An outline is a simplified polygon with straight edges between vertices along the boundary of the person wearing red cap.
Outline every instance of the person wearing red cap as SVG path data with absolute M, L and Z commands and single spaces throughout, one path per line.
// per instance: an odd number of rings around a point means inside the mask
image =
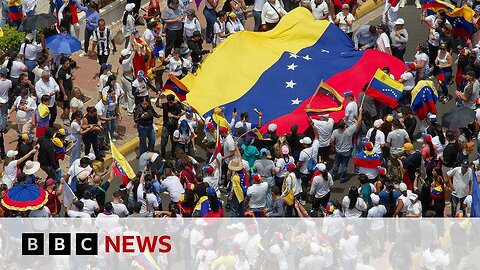
M 344 95 L 348 103 L 346 107 L 345 108 L 345 114 L 344 119 L 347 126 L 348 127 L 354 124 L 355 120 L 358 116 L 359 115 L 358 110 L 358 106 L 355 100 L 355 95 L 352 90 L 345 92 Z
M 247 195 L 245 203 L 245 208 L 251 210 L 249 211 L 261 210 L 265 209 L 266 205 L 266 200 L 267 192 L 269 192 L 268 183 L 263 181 L 262 177 L 258 174 L 252 175 L 253 185 L 247 188 Z

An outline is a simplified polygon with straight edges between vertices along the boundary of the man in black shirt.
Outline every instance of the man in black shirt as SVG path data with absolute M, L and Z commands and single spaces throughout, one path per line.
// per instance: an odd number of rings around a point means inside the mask
M 413 185 L 415 178 L 415 174 L 420 167 L 421 166 L 422 158 L 421 153 L 413 148 L 413 145 L 410 143 L 405 143 L 403 148 L 401 149 L 405 151 L 405 157 L 401 159 L 398 160 L 400 164 L 400 168 L 403 169 L 404 173 L 404 179 L 403 179 L 409 187 Z
M 177 101 L 175 100 L 175 96 L 172 94 L 168 94 L 166 98 L 165 102 L 162 102 L 161 107 L 163 111 L 163 128 L 161 138 L 161 155 L 164 160 L 166 156 L 166 146 L 170 137 L 171 145 L 171 157 L 173 160 L 174 154 L 175 144 L 173 141 L 173 132 L 177 129 L 178 125 L 178 120 L 184 113 L 182 105 Z
M 52 139 L 54 135 L 55 131 L 53 128 L 48 128 L 45 132 L 44 136 L 38 139 L 37 144 L 39 148 L 37 160 L 40 164 L 41 169 L 47 174 L 47 179 L 50 178 L 54 179 L 57 183 L 60 179 L 57 179 L 56 170 L 59 168 L 58 163 L 55 159 L 54 146 Z
M 62 116 L 63 122 L 66 126 L 70 124 L 69 117 L 69 105 L 72 94 L 73 84 L 73 80 L 76 78 L 72 75 L 72 71 L 70 67 L 70 60 L 66 57 L 62 57 L 60 61 L 61 67 L 58 72 L 57 78 L 60 91 L 60 97 L 63 101 L 62 106 L 63 112 Z
M 139 156 L 148 151 L 152 152 L 154 150 L 155 140 L 155 134 L 153 124 L 154 117 L 158 118 L 160 117 L 156 112 L 149 102 L 147 97 L 143 97 L 140 103 L 134 110 L 134 122 L 137 123 L 137 127 L 140 144 L 140 149 Z M 147 145 L 147 138 L 148 140 L 148 148 Z
M 405 107 L 407 108 L 404 108 L 403 113 L 404 118 L 403 119 L 403 123 L 411 141 L 413 141 L 413 137 L 416 127 L 417 121 L 413 115 L 411 110 L 409 107 Z
M 20 97 L 20 92 L 22 89 L 26 89 L 27 90 L 29 95 L 33 94 L 34 96 L 35 94 L 35 88 L 29 79 L 27 74 L 20 74 L 19 77 L 19 83 L 16 87 L 13 93 L 13 100 L 15 100 L 19 95 Z
M 186 42 L 187 45 L 190 50 L 192 50 L 191 56 L 192 58 L 193 67 L 192 71 L 193 73 L 197 70 L 199 62 L 201 62 L 202 58 L 202 56 L 209 53 L 209 50 L 203 50 L 203 49 L 202 45 L 203 41 L 201 38 L 201 33 L 198 31 L 194 31 L 192 35 Z
M 458 163 L 458 156 L 460 152 L 460 146 L 455 137 L 454 131 L 450 130 L 449 129 L 446 133 L 446 138 L 448 142 L 444 149 L 443 154 L 444 155 L 440 156 L 440 160 L 442 163 L 442 169 L 444 173 L 454 168 Z

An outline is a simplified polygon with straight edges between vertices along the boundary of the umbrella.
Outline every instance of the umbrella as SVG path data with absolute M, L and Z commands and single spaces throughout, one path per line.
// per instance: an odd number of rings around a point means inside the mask
M 43 189 L 36 185 L 30 184 L 18 184 L 7 190 L 3 198 L 2 203 L 4 207 L 10 210 L 22 211 L 33 210 L 38 209 L 46 204 L 48 199 L 47 192 Z
M 442 116 L 442 126 L 450 129 L 454 129 L 466 127 L 466 126 L 476 120 L 476 113 L 472 109 L 465 107 L 461 107 L 453 110 L 447 113 Z
M 24 28 L 28 30 L 42 29 L 46 27 L 48 27 L 57 23 L 57 19 L 54 15 L 50 14 L 38 14 L 31 17 L 26 17 L 24 24 Z
M 46 39 L 46 47 L 52 50 L 56 53 L 59 54 L 61 53 L 69 55 L 76 51 L 80 50 L 81 48 L 81 41 L 67 34 L 57 34 Z

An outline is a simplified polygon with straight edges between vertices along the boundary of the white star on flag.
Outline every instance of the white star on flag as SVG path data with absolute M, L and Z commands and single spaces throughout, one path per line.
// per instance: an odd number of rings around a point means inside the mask
M 292 64 L 287 66 L 288 68 L 288 70 L 293 70 L 294 71 L 297 66 L 298 68 L 298 65 L 295 65 L 293 62 Z
M 290 54 L 289 58 L 298 58 L 299 56 L 295 54 L 291 53 Z
M 293 80 L 289 80 L 291 81 L 285 82 L 286 83 L 286 87 L 284 88 L 291 88 L 293 89 L 296 84 Z
M 302 101 L 303 100 L 299 100 L 297 97 L 295 100 L 291 100 L 292 102 L 291 106 L 292 105 L 299 105 Z
M 311 60 L 312 59 L 309 55 L 305 55 L 307 56 L 301 57 L 306 60 Z

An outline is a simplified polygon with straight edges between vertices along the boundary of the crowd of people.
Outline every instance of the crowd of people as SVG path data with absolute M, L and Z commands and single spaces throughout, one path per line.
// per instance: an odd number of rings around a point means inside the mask
M 459 51 L 456 71 L 456 105 L 476 109 L 479 92 L 476 34 L 472 40 L 453 39 L 451 35 L 452 27 L 442 11 L 421 19 L 428 28 L 428 43 L 419 44 L 413 62 L 406 62 L 407 69 L 398 79 L 392 75 L 388 66 L 382 70 L 404 85 L 404 97 L 397 109 L 390 109 L 362 92 L 359 97 L 350 91 L 345 93 L 345 117 L 336 123 L 326 114 L 309 116 L 310 128 L 302 134 L 294 123 L 289 134 L 276 134 L 277 125 L 270 122 L 264 135 L 253 138 L 246 134 L 263 126 L 261 111 L 255 111 L 257 122 L 252 123 L 248 112 L 226 116 L 222 107 L 215 108 L 213 117 L 205 119 L 173 94 L 165 94 L 162 90 L 164 74 L 180 79 L 197 69 L 210 43 L 213 48 L 237 31 L 244 31 L 246 3 L 242 0 L 226 2 L 220 12 L 217 1 L 207 1 L 203 12 L 207 22 L 205 34 L 194 9 L 182 1 L 170 0 L 162 11 L 157 0 L 151 0 L 145 15 L 141 16 L 135 3 L 126 4 L 122 19 L 124 40 L 120 54 L 121 75 L 113 75 L 110 55 L 117 50 L 112 33 L 101 17 L 94 1 L 85 6 L 77 0 L 55 1 L 59 23 L 43 29 L 41 34 L 28 32 L 19 50 L 6 58 L 0 70 L 0 154 L 3 161 L 2 195 L 15 184 L 38 184 L 49 192 L 46 207 L 26 213 L 4 210 L 2 215 L 59 216 L 62 211 L 60 200 L 64 185 L 68 185 L 77 197 L 66 208 L 66 215 L 86 217 L 114 214 L 120 216 L 222 216 L 229 212 L 232 217 L 254 216 L 285 217 L 298 216 L 392 217 L 453 216 L 470 215 L 472 178 L 476 171 L 472 166 L 480 120 L 460 129 L 449 130 L 442 127 L 433 113 L 420 123 L 410 109 L 411 91 L 419 80 L 436 78 L 442 90 L 438 100 L 449 103 L 455 51 Z M 310 9 L 316 20 L 329 20 L 351 37 L 356 50 L 376 49 L 392 55 L 403 61 L 408 39 L 405 21 L 397 16 L 398 7 L 386 6 L 381 25 L 363 25 L 353 34 L 352 26 L 356 4 L 352 1 L 336 7 L 336 1 L 313 0 L 301 5 Z M 75 86 L 76 64 L 70 55 L 56 54 L 46 47 L 45 38 L 59 34 L 75 35 L 76 12 L 86 12 L 84 47 L 81 56 L 96 54 L 99 65 L 98 102 L 93 106 L 84 106 L 80 89 Z M 139 160 L 140 169 L 136 177 L 115 191 L 112 198 L 106 197 L 115 169 L 95 173 L 92 162 L 101 161 L 118 137 L 116 130 L 123 111 L 134 120 L 140 141 Z M 259 0 L 254 3 L 255 31 L 269 31 L 295 5 L 295 1 Z M 8 1 L 8 24 L 21 30 L 23 16 L 32 16 L 31 1 Z M 360 153 L 373 153 L 382 161 L 377 169 L 356 166 L 349 174 L 349 163 Z M 342 201 L 331 198 L 331 189 L 337 181 L 352 184 Z M 18 143 L 16 149 L 6 149 L 3 137 L 9 127 L 18 131 Z M 163 118 L 160 151 L 155 151 L 155 118 Z M 206 148 L 205 167 L 195 159 L 199 146 Z M 24 4 L 20 20 L 16 20 L 13 5 Z M 163 209 L 161 193 L 168 191 L 168 209 Z M 58 115 L 57 106 L 61 107 L 62 126 L 54 125 Z M 63 172 L 59 162 L 68 157 L 69 168 Z M 41 168 L 47 176 L 44 181 L 35 175 Z M 7 127 L 7 119 L 13 120 L 17 126 Z M 142 34 L 136 26 L 141 24 L 147 25 Z M 419 149 L 412 145 L 416 140 L 423 144 Z M 475 19 L 479 17 L 480 8 L 475 8 Z M 101 179 L 111 172 L 107 182 Z

